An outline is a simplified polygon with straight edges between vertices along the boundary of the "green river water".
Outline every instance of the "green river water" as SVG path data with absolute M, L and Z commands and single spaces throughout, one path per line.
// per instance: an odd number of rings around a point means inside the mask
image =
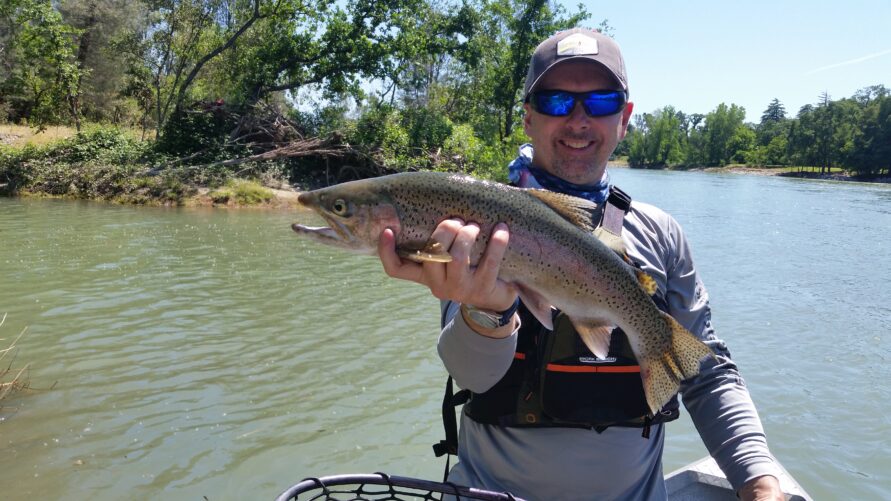
M 13 368 L 29 363 L 33 390 L 3 401 L 0 413 L 0 499 L 269 499 L 306 476 L 375 471 L 440 480 L 444 461 L 433 457 L 431 445 L 442 437 L 439 410 L 445 375 L 435 351 L 439 304 L 419 286 L 387 279 L 375 258 L 352 256 L 296 238 L 289 224 L 310 217 L 300 212 L 249 210 L 147 208 L 72 201 L 0 198 L 0 313 L 8 316 L 0 331 L 0 350 L 26 327 Z M 774 454 L 815 499 L 891 499 L 891 418 L 885 407 L 891 399 L 891 187 L 734 175 L 614 170 L 612 180 L 635 198 L 667 209 L 683 224 L 711 296 L 717 333 L 727 341 L 757 404 Z M 706 454 L 688 418 L 670 425 L 664 467 L 667 473 Z

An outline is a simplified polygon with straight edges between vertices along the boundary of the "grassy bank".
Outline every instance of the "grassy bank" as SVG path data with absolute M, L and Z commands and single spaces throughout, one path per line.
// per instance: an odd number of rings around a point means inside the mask
M 72 129 L 59 127 L 40 132 L 23 127 L 4 125 L 0 132 L 3 142 L 0 146 L 0 194 L 101 200 L 121 203 L 154 205 L 286 207 L 295 204 L 296 197 L 281 178 L 282 170 L 269 166 L 261 170 L 243 166 L 240 171 L 177 165 L 175 161 L 155 152 L 150 141 L 143 141 L 132 131 L 93 126 L 76 135 Z M 254 170 L 261 173 L 250 180 L 242 173 Z

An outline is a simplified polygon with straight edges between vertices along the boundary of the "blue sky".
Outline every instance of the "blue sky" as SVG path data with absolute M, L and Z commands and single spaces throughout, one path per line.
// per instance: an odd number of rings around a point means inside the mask
M 891 0 L 791 1 L 748 0 L 735 2 L 652 0 L 616 0 L 605 2 L 587 0 L 582 3 L 592 15 L 589 22 L 592 27 L 606 19 L 623 51 L 636 113 L 651 112 L 669 104 L 686 113 L 709 113 L 722 102 L 745 107 L 748 121 L 758 122 L 762 113 L 773 98 L 779 99 L 792 118 L 804 104 L 815 103 L 822 92 L 827 91 L 832 99 L 851 97 L 858 89 L 880 83 L 891 89 Z M 561 0 L 570 12 L 579 2 Z

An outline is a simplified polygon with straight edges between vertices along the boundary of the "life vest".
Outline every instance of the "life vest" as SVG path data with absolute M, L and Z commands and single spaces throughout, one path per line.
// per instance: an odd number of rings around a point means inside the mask
M 516 351 L 511 366 L 501 380 L 484 393 L 473 393 L 466 389 L 454 394 L 452 379 L 448 378 L 442 409 L 446 439 L 433 446 L 436 455 L 457 454 L 457 423 L 455 417 L 455 407 L 463 404 L 466 416 L 480 423 L 512 427 L 572 427 L 593 429 L 600 432 L 611 426 L 643 428 L 642 436 L 648 438 L 651 425 L 676 420 L 679 416 L 679 406 L 676 394 L 655 416 L 650 414 L 642 384 L 639 366 L 624 332 L 617 328 L 613 331 L 607 358 L 598 360 L 583 343 L 566 316 L 559 312 L 554 312 L 552 332 L 547 329 L 521 304 L 519 311 L 521 322 Z M 624 247 L 620 239 L 622 220 L 630 208 L 631 198 L 616 187 L 611 187 L 601 220 L 595 233 L 606 244 L 624 256 Z M 662 311 L 667 311 L 667 303 L 658 290 L 651 298 Z

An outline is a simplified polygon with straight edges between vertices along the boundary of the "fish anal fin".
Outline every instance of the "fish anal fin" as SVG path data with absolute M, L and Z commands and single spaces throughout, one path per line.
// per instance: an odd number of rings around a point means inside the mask
M 635 271 L 638 281 L 647 294 L 651 296 L 657 292 L 658 286 L 655 280 L 648 274 L 642 270 L 636 268 Z
M 553 330 L 552 307 L 551 303 L 540 294 L 534 290 L 520 283 L 515 283 L 520 299 L 525 306 L 546 329 Z
M 413 246 L 410 244 L 403 244 L 398 246 L 396 250 L 397 254 L 401 257 L 418 263 L 431 262 L 446 263 L 451 262 L 452 258 L 439 241 L 429 240 L 422 246 Z
M 688 331 L 669 315 L 662 312 L 663 319 L 671 332 L 671 342 L 667 344 L 667 350 L 661 353 L 654 353 L 638 357 L 638 361 L 641 367 L 641 375 L 647 402 L 651 412 L 655 415 L 677 392 L 682 381 L 699 375 L 701 362 L 706 357 L 713 356 L 712 351 L 699 339 Z
M 541 189 L 527 189 L 525 191 L 545 204 L 559 214 L 565 219 L 574 225 L 583 229 L 589 233 L 595 230 L 594 217 L 600 208 L 597 204 L 588 200 L 564 194 Z
M 570 319 L 575 329 L 584 343 L 593 354 L 598 358 L 603 359 L 607 357 L 609 350 L 612 332 L 615 326 L 605 320 L 599 319 Z

